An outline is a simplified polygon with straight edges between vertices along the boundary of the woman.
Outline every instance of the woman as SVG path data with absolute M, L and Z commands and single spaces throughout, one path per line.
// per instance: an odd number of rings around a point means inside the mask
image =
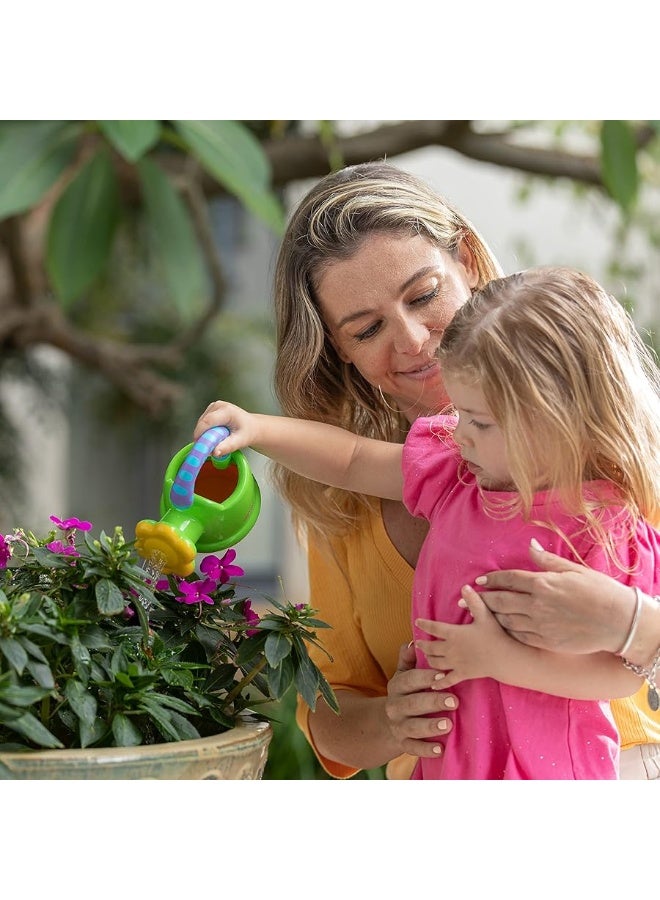
M 390 165 L 369 162 L 324 177 L 294 210 L 278 256 L 274 288 L 277 328 L 276 392 L 284 414 L 339 425 L 364 435 L 402 442 L 411 423 L 419 416 L 440 411 L 447 402 L 434 351 L 453 313 L 475 289 L 503 273 L 486 244 L 465 218 L 421 181 Z M 322 635 L 325 650 L 314 657 L 338 695 L 341 711 L 338 717 L 322 702 L 313 713 L 299 700 L 297 720 L 325 769 L 334 777 L 350 777 L 360 769 L 388 764 L 388 777 L 409 777 L 416 756 L 432 757 L 434 733 L 448 734 L 459 711 L 453 694 L 430 691 L 431 671 L 414 668 L 414 650 L 406 645 L 411 639 L 410 608 L 413 571 L 427 524 L 410 516 L 400 503 L 363 497 L 326 488 L 277 469 L 277 485 L 307 535 L 311 602 L 333 627 Z M 660 742 L 660 720 L 628 700 L 613 703 L 637 722 L 633 735 L 635 743 Z M 447 712 L 438 719 L 426 714 Z

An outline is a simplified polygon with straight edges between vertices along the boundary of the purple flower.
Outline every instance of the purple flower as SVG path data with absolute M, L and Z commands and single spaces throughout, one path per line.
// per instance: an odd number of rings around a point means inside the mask
M 4 536 L 0 535 L 0 569 L 3 569 L 7 567 L 8 562 L 11 557 L 11 551 L 10 544 Z
M 181 581 L 178 587 L 181 596 L 176 598 L 178 602 L 184 603 L 189 605 L 203 602 L 207 604 L 213 605 L 214 600 L 208 595 L 217 588 L 216 582 L 210 579 L 206 579 L 203 581 L 199 580 L 194 582 Z
M 52 541 L 45 546 L 54 553 L 63 555 L 79 557 L 80 555 L 74 546 L 62 544 L 62 541 Z
M 50 520 L 63 530 L 67 531 L 71 529 L 77 529 L 83 531 L 89 531 L 93 527 L 91 522 L 81 520 L 76 517 L 73 517 L 63 520 L 51 514 Z
M 257 625 L 260 621 L 260 617 L 252 608 L 252 603 L 250 599 L 246 599 L 243 604 L 243 614 L 248 625 Z M 249 637 L 259 634 L 259 630 L 255 628 L 248 628 L 245 633 Z
M 205 557 L 200 566 L 200 571 L 221 584 L 227 583 L 234 577 L 239 577 L 245 574 L 244 570 L 240 566 L 231 564 L 236 556 L 236 551 L 229 548 L 221 558 L 219 558 L 213 555 Z

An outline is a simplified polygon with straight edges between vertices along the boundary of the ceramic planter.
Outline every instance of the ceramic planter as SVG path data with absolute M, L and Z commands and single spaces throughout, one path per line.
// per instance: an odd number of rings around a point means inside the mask
M 137 779 L 182 780 L 210 779 L 215 780 L 260 779 L 263 774 L 272 733 L 271 725 L 266 722 L 245 722 L 220 735 L 191 740 L 135 747 L 78 749 L 12 753 L 0 753 L 0 779 L 81 780 L 133 780 Z

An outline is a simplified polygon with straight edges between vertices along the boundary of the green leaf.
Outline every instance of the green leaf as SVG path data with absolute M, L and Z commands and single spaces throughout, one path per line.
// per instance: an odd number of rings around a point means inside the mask
M 57 749 L 65 747 L 33 714 L 26 712 L 20 718 L 5 723 L 6 727 L 10 729 L 43 748 L 50 749 Z
M 16 640 L 12 638 L 0 638 L 0 650 L 9 663 L 20 676 L 27 662 L 28 658 L 27 652 L 21 644 Z
M 171 712 L 171 722 L 174 728 L 176 728 L 179 740 L 188 740 L 197 739 L 201 736 L 198 731 L 192 723 L 182 715 L 181 715 L 176 712 Z
M 29 660 L 26 664 L 26 668 L 30 673 L 38 685 L 44 688 L 51 690 L 55 687 L 55 681 L 50 667 L 46 664 L 39 663 Z
M 239 198 L 244 205 L 278 234 L 283 232 L 285 219 L 284 212 L 280 202 L 269 188 L 270 178 L 270 165 L 261 145 L 251 132 L 239 122 L 219 120 L 189 120 L 174 122 L 175 127 L 188 146 L 191 152 L 206 170 L 232 193 Z
M 195 714 L 196 712 L 193 706 L 177 697 L 165 695 L 157 692 L 153 692 L 149 695 L 151 700 L 152 699 L 160 703 L 161 706 L 170 708 L 182 713 Z
M 315 709 L 316 699 L 316 695 L 319 682 L 318 672 L 310 659 L 306 656 L 299 659 L 299 663 L 294 678 L 296 688 L 311 709 Z
M 293 663 L 290 655 L 282 660 L 281 664 L 276 668 L 267 670 L 267 679 L 270 690 L 271 696 L 276 699 L 280 699 L 291 685 L 294 675 L 294 670 Z
M 81 721 L 91 727 L 96 716 L 97 706 L 96 700 L 89 692 L 83 683 L 76 680 L 72 679 L 67 682 L 64 693 L 71 707 Z
M 23 212 L 38 203 L 49 188 L 51 188 L 73 159 L 76 141 L 81 131 L 81 126 L 59 121 L 41 121 L 37 122 L 17 122 L 5 123 L 0 129 L 0 219 Z
M 164 275 L 173 300 L 181 314 L 199 309 L 208 289 L 203 258 L 187 208 L 160 167 L 147 158 L 137 165 L 145 202 L 146 220 L 154 238 L 159 258 L 162 262 Z
M 167 739 L 172 740 L 179 740 L 179 736 L 177 730 L 172 724 L 172 715 L 167 710 L 162 708 L 157 702 L 152 702 L 149 698 L 145 697 L 140 704 L 140 708 L 149 715 L 162 735 Z
M 46 262 L 48 272 L 59 297 L 66 304 L 78 298 L 93 282 L 100 273 L 108 257 L 120 213 L 117 181 L 107 148 L 102 148 L 80 170 L 61 195 L 53 211 L 48 230 Z
M 319 683 L 318 688 L 322 696 L 328 705 L 335 713 L 339 713 L 339 705 L 334 691 L 319 669 Z M 313 712 L 316 706 L 311 706 Z
M 292 647 L 290 640 L 285 635 L 280 632 L 271 632 L 266 639 L 264 650 L 266 658 L 269 664 L 273 669 L 277 668 L 281 661 L 290 654 Z
M 101 615 L 108 616 L 117 615 L 122 613 L 126 605 L 122 592 L 113 581 L 105 578 L 99 580 L 95 586 L 95 594 L 98 610 Z
M 103 133 L 118 152 L 129 162 L 135 163 L 150 149 L 157 143 L 161 130 L 160 122 L 152 120 L 122 120 L 116 121 L 100 120 L 98 124 Z
M 142 734 L 135 724 L 131 721 L 129 717 L 121 713 L 116 713 L 112 720 L 112 732 L 116 746 L 122 747 L 127 746 L 136 746 L 141 744 L 143 738 Z
M 91 659 L 88 649 L 81 643 L 77 634 L 71 637 L 70 646 L 71 652 L 75 662 L 76 673 L 81 680 L 86 682 L 88 678 Z
M 46 664 L 48 662 L 41 649 L 38 645 L 35 644 L 24 635 L 20 635 L 17 639 L 25 649 L 29 655 L 41 662 Z
M 3 702 L 19 707 L 25 707 L 38 702 L 46 696 L 48 696 L 49 691 L 39 687 L 23 685 L 10 685 L 0 690 L 0 697 Z
M 628 122 L 619 120 L 607 120 L 602 123 L 601 134 L 601 170 L 604 183 L 608 192 L 624 211 L 629 211 L 636 199 L 639 187 L 639 176 L 636 158 L 636 147 L 634 133 Z

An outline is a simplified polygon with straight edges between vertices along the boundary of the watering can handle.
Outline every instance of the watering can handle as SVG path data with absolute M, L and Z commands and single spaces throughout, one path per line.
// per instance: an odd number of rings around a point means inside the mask
M 181 465 L 173 483 L 170 493 L 170 502 L 175 509 L 184 510 L 190 508 L 193 502 L 195 480 L 201 468 L 215 446 L 229 435 L 229 430 L 223 426 L 217 426 L 208 430 L 194 443 L 184 461 Z M 218 458 L 222 460 L 229 459 L 229 455 Z

